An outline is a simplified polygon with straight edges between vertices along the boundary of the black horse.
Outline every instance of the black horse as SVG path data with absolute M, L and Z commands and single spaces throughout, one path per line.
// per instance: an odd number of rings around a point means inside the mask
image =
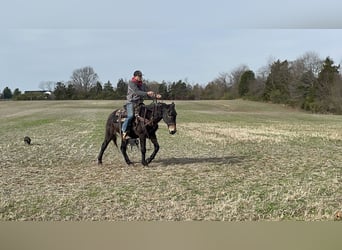
M 156 136 L 156 132 L 158 128 L 158 123 L 163 119 L 167 125 L 170 134 L 176 134 L 176 118 L 177 114 L 174 103 L 170 104 L 152 102 L 154 103 L 147 105 L 140 105 L 136 114 L 131 123 L 132 123 L 128 130 L 129 137 L 134 138 L 139 138 L 142 158 L 141 161 L 144 166 L 147 166 L 155 157 L 159 149 L 158 141 Z M 107 120 L 105 134 L 105 138 L 102 144 L 100 152 L 98 156 L 98 163 L 102 165 L 102 160 L 103 154 L 112 139 L 117 148 L 117 134 L 121 134 L 121 127 L 123 119 L 126 117 L 126 111 L 121 109 L 117 109 L 110 114 Z M 128 140 L 122 140 L 120 149 L 126 162 L 128 165 L 132 164 L 127 154 L 127 150 Z M 154 150 L 150 157 L 146 159 L 146 139 L 150 139 L 154 146 Z

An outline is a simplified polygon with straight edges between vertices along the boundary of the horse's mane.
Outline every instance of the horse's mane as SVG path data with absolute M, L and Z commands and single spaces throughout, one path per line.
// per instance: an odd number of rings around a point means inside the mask
M 165 105 L 164 103 L 160 102 L 153 102 L 147 105 L 145 105 L 145 108 L 152 111 L 154 110 L 156 106 L 164 107 L 162 106 Z

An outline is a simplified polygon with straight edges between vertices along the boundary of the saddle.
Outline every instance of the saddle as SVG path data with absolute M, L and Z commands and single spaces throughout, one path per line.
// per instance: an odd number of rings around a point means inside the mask
M 118 110 L 116 114 L 117 114 L 117 121 L 115 122 L 124 122 L 127 117 L 127 112 L 126 103 L 122 108 Z M 141 120 L 142 116 L 144 116 L 141 111 L 145 104 L 141 103 L 139 104 L 134 106 L 134 114 L 136 118 L 136 120 Z
M 119 109 L 116 114 L 117 115 L 117 119 L 116 122 L 124 122 L 127 117 L 127 110 L 123 108 L 121 109 Z

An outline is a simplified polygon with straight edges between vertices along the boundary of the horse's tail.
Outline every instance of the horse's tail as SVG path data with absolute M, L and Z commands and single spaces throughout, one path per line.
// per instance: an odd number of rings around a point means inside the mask
M 120 133 L 121 131 L 120 110 L 114 110 L 109 116 L 107 121 L 106 130 L 106 137 L 112 139 L 116 147 L 118 148 L 117 139 L 117 133 Z
M 113 136 L 113 141 L 116 147 L 118 148 L 117 141 L 117 136 L 115 132 Z

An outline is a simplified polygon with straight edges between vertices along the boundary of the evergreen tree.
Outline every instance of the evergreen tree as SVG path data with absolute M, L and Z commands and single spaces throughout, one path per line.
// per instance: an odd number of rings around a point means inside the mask
M 16 88 L 13 93 L 13 97 L 12 98 L 16 100 L 18 100 L 21 94 L 21 91 L 17 88 Z
M 287 60 L 286 60 L 282 62 L 278 61 L 274 62 L 271 67 L 271 71 L 267 78 L 265 85 L 264 100 L 269 101 L 271 101 L 275 103 L 287 103 L 290 99 L 289 90 L 288 86 L 292 79 L 291 74 L 289 68 L 289 64 Z
M 247 70 L 242 74 L 240 79 L 238 88 L 239 94 L 242 97 L 247 95 L 249 91 L 251 82 L 254 81 L 255 81 L 255 75 L 253 71 L 249 70 Z
M 302 109 L 309 110 L 307 111 L 313 110 L 313 106 L 315 101 L 315 88 L 316 82 L 317 80 L 312 71 L 308 71 L 303 73 L 299 81 L 298 90 L 298 99 L 299 99 L 298 103 Z
M 127 94 L 128 86 L 128 85 L 123 79 L 119 79 L 118 84 L 117 82 L 117 87 L 115 93 L 116 91 L 116 96 L 120 99 L 125 99 Z
M 6 99 L 11 99 L 13 95 L 11 89 L 9 87 L 5 87 L 3 91 L 3 98 Z
M 318 78 L 317 87 L 319 91 L 319 96 L 318 96 L 321 100 L 326 99 L 330 94 L 331 96 L 331 88 L 334 84 L 337 78 L 338 78 L 340 65 L 336 66 L 332 65 L 335 63 L 328 57 L 327 57 L 323 64 L 323 68 L 322 69 L 319 73 Z
M 315 90 L 316 104 L 320 107 L 316 108 L 321 112 L 327 111 L 330 112 L 335 112 L 341 109 L 341 95 L 340 91 L 341 79 L 339 72 L 340 65 L 336 66 L 333 60 L 328 57 L 324 61 L 322 69 L 319 73 Z
M 169 99 L 168 87 L 167 86 L 166 82 L 163 81 L 160 85 L 159 83 L 158 93 L 160 93 L 161 94 L 163 99 Z
M 54 90 L 54 93 L 56 100 L 63 100 L 68 99 L 67 93 L 67 89 L 63 82 L 57 82 Z
M 66 90 L 66 98 L 70 100 L 75 100 L 80 99 L 80 96 L 77 91 L 75 87 L 72 83 L 69 83 Z
M 186 83 L 181 80 L 180 80 L 176 82 L 173 82 L 170 86 L 169 90 L 170 96 L 171 99 L 176 100 L 185 100 L 188 98 L 189 90 Z
M 104 84 L 103 89 L 103 98 L 106 99 L 113 99 L 114 97 L 114 90 L 112 85 L 110 81 L 108 81 L 108 82 Z
M 90 98 L 93 99 L 101 99 L 102 97 L 102 89 L 103 91 L 102 85 L 98 80 L 96 84 L 96 85 L 91 88 L 90 91 Z
M 202 98 L 203 92 L 203 87 L 198 84 L 195 84 L 192 89 L 192 96 L 194 100 L 200 100 Z

